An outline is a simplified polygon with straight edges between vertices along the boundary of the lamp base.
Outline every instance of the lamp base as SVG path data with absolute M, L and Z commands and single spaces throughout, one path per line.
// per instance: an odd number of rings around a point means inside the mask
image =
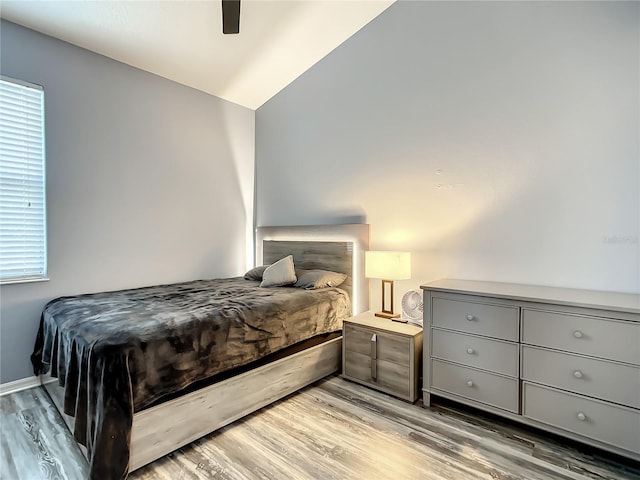
M 401 314 L 397 314 L 382 312 L 377 312 L 376 311 L 375 316 L 387 319 L 396 320 L 394 319 L 399 319 L 400 315 Z

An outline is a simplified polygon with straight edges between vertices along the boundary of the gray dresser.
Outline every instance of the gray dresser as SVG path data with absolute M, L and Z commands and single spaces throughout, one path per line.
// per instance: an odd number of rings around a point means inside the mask
M 440 280 L 422 286 L 424 295 L 423 402 L 429 407 L 432 394 L 454 400 L 640 461 L 640 295 L 464 280 Z

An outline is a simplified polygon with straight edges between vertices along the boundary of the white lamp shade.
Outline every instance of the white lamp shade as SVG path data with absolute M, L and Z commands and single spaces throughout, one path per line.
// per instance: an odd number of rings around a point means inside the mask
M 411 254 L 407 252 L 377 251 L 367 251 L 365 254 L 365 276 L 368 278 L 377 278 L 387 280 L 402 280 L 411 278 Z

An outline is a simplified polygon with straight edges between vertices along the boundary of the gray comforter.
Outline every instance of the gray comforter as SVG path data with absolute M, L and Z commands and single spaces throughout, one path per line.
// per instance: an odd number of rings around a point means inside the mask
M 199 281 L 61 298 L 49 302 L 44 309 L 32 358 L 35 374 L 50 372 L 65 389 L 64 411 L 75 418 L 74 438 L 87 447 L 92 478 L 102 480 L 126 478 L 128 471 L 130 435 L 133 413 L 141 410 L 162 397 L 226 370 L 246 364 L 271 353 L 319 334 L 340 330 L 344 319 L 350 315 L 350 301 L 343 289 L 331 288 L 309 291 L 296 288 L 259 288 L 258 283 L 240 278 Z

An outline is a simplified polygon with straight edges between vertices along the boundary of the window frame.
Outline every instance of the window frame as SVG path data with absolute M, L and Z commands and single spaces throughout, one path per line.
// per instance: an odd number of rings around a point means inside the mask
M 19 275 L 2 276 L 2 265 L 0 265 L 0 285 L 48 281 L 48 251 L 46 185 L 46 139 L 45 116 L 45 98 L 43 86 L 29 82 L 4 75 L 0 75 L 0 81 L 40 91 L 41 92 L 39 113 L 41 118 L 40 138 L 41 144 L 41 155 L 40 164 L 42 173 L 41 178 L 41 183 L 37 182 L 41 189 L 36 193 L 35 197 L 42 200 L 42 222 L 34 222 L 41 231 L 42 235 L 38 237 L 42 248 L 35 248 L 32 252 L 41 252 L 41 262 L 37 264 L 39 267 L 38 272 L 32 271 Z M 25 254 L 22 259 L 26 267 L 28 255 Z M 0 258 L 4 255 L 2 252 L 2 242 L 0 239 Z M 28 160 L 24 157 L 25 170 L 28 168 L 27 163 Z

